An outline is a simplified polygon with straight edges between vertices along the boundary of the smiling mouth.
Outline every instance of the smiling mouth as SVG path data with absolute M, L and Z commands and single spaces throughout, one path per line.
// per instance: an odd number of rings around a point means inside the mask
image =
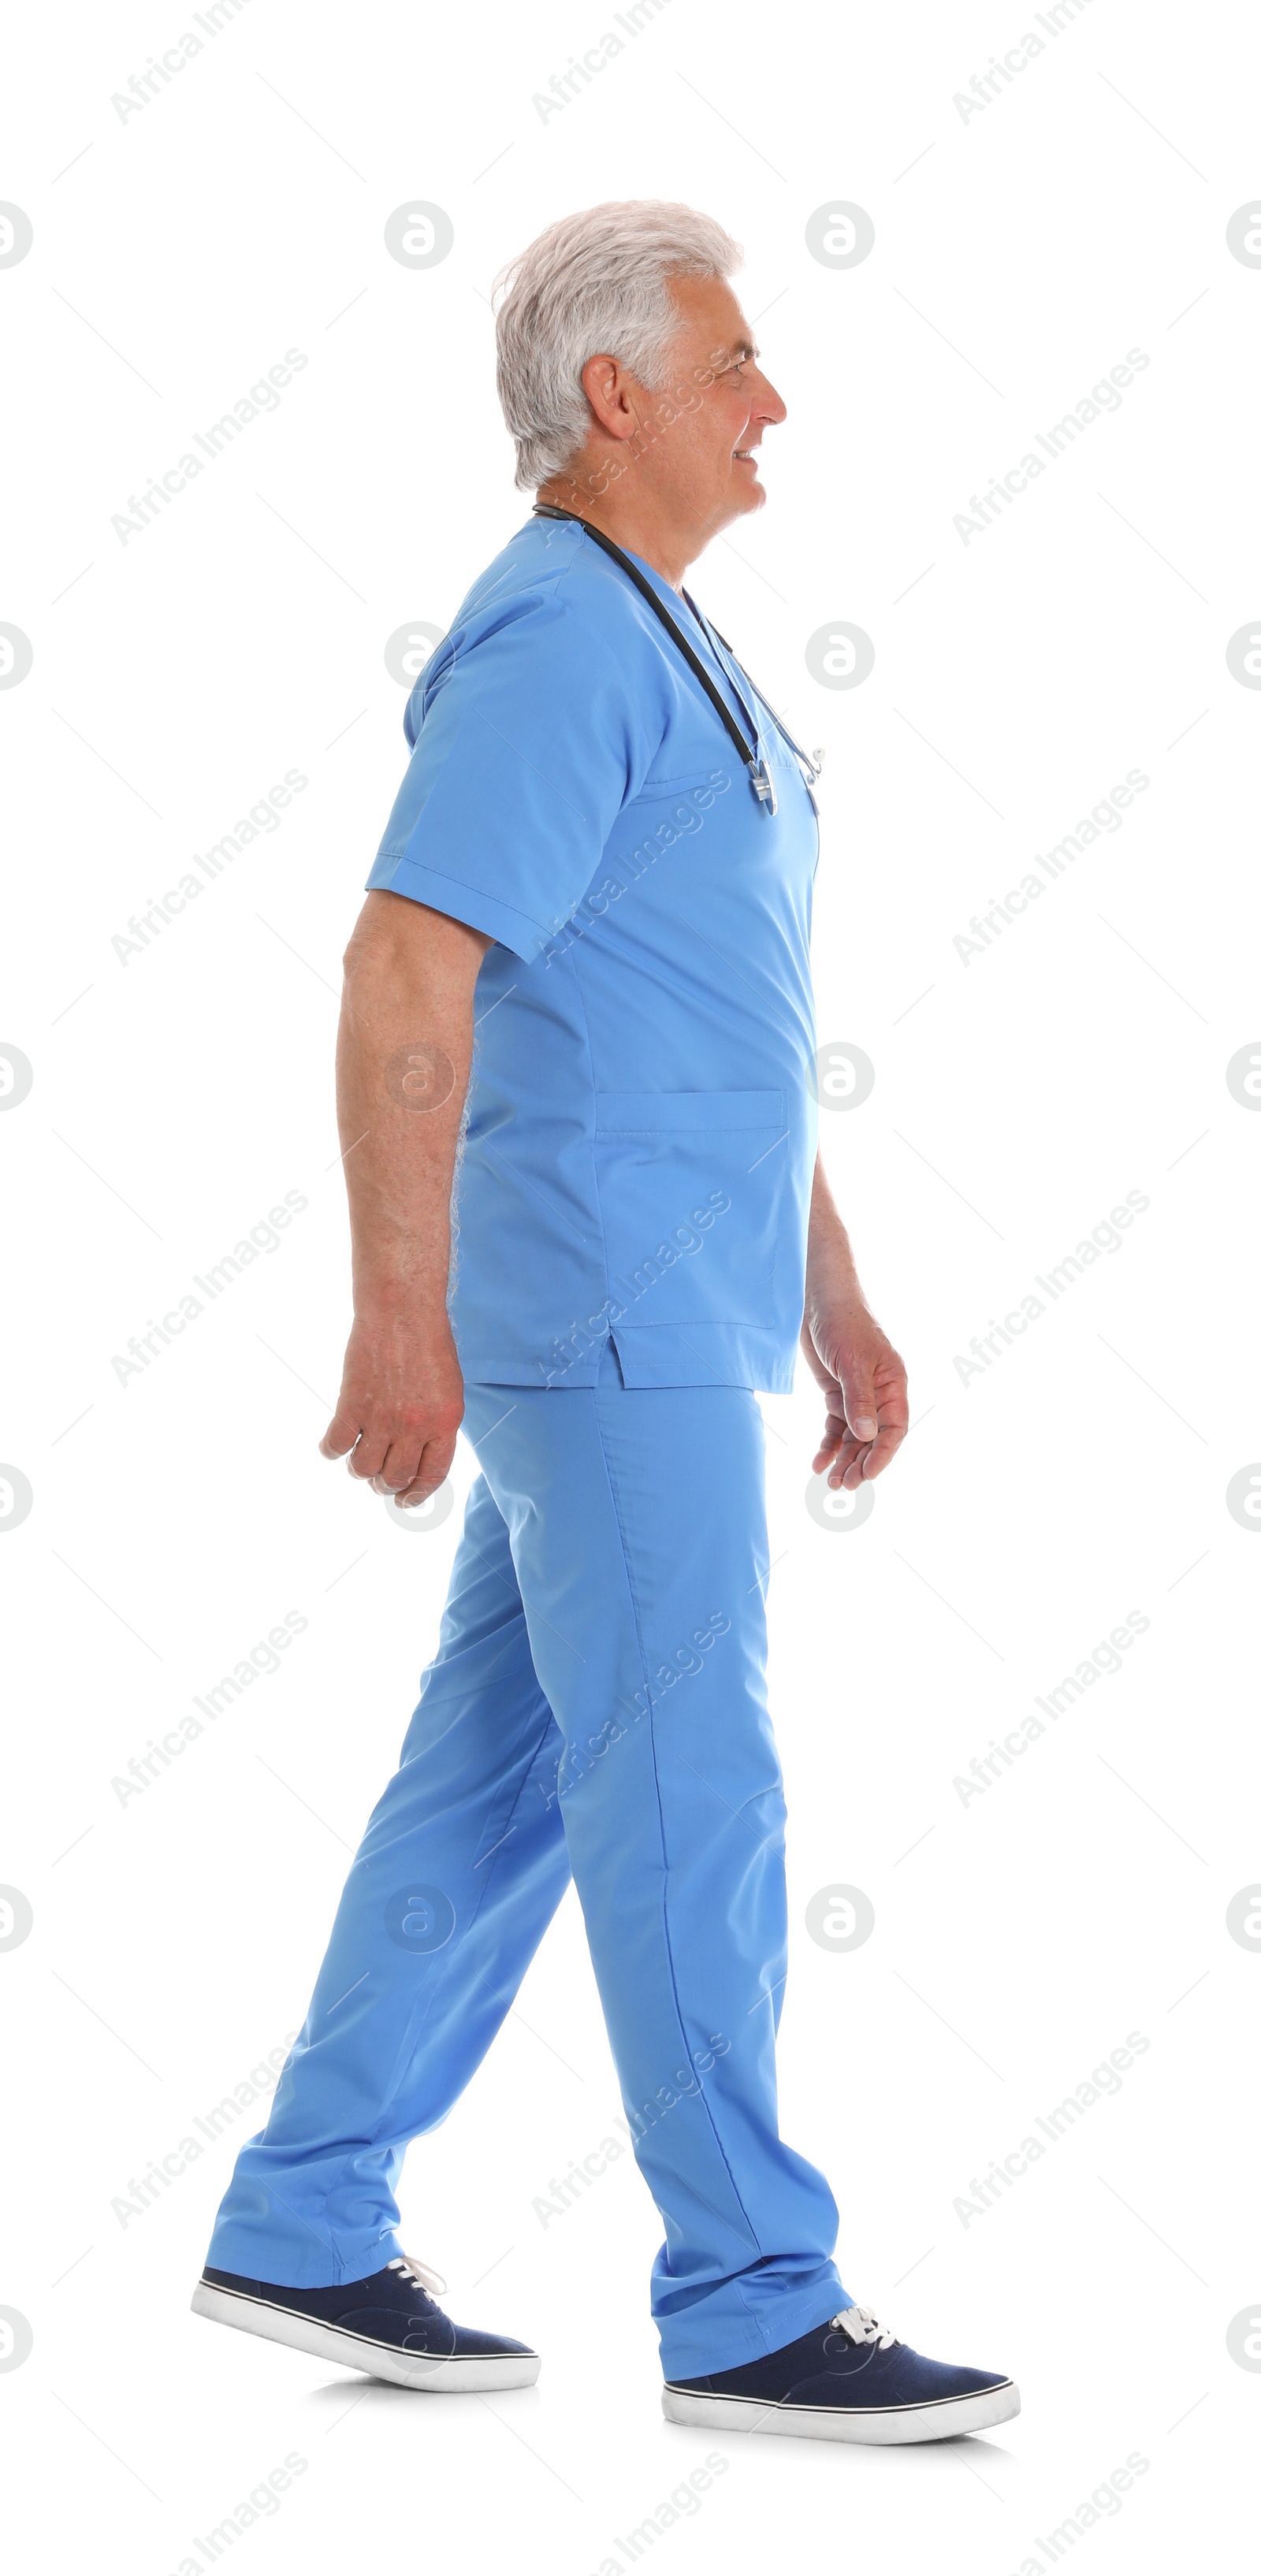
M 756 466 L 758 462 L 758 456 L 756 450 L 737 450 L 733 452 L 735 460 L 751 462 Z

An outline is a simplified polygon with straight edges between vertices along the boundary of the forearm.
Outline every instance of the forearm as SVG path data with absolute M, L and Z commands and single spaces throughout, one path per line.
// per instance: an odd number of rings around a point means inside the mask
M 370 894 L 346 954 L 345 990 L 338 1048 L 338 1115 L 351 1219 L 354 1316 L 337 1409 L 320 1446 L 327 1457 L 350 1455 L 350 1471 L 409 1504 L 421 1502 L 439 1486 L 449 1469 L 463 1409 L 463 1387 L 446 1308 L 452 1180 L 473 1049 L 473 992 L 488 938 L 449 918 L 386 892 Z
M 473 985 L 485 942 L 459 925 L 429 913 L 422 924 L 410 905 L 411 918 L 394 925 L 388 913 L 361 923 L 348 948 L 337 1057 L 337 1109 L 351 1222 L 353 1291 L 356 1314 L 404 1309 L 414 1320 L 443 1318 L 450 1256 L 450 1200 L 473 1042 Z
M 812 1319 L 844 1302 L 866 1310 L 866 1302 L 858 1277 L 849 1236 L 834 1201 L 821 1158 L 815 1159 L 807 1241 L 805 1324 L 807 1331 Z
M 830 1485 L 851 1490 L 882 1472 L 904 1437 L 907 1423 L 906 1376 L 903 1364 L 872 1314 L 858 1278 L 848 1234 L 837 1211 L 821 1161 L 815 1163 L 807 1245 L 807 1270 L 801 1343 L 805 1359 L 827 1399 L 827 1418 L 822 1442 L 814 1460 L 815 1473 L 827 1473 Z

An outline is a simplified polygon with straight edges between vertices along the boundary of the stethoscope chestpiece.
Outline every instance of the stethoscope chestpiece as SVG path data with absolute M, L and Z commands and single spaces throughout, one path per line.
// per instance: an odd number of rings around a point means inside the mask
M 772 818 L 778 813 L 778 802 L 774 782 L 767 760 L 763 758 L 750 765 L 750 778 L 755 794 Z

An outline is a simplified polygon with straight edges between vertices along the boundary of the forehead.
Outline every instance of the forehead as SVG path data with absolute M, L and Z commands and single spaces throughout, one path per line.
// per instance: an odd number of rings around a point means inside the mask
M 702 349 L 706 357 L 719 348 L 734 350 L 738 346 L 752 354 L 756 351 L 753 333 L 734 292 L 725 280 L 710 277 L 680 276 L 669 279 L 670 294 L 680 313 L 680 338 Z

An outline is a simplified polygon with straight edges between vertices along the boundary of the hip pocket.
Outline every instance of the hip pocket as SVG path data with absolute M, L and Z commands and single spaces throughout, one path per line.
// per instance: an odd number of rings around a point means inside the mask
M 776 1251 L 789 1153 L 784 1094 L 780 1091 L 596 1094 L 595 1155 L 611 1290 L 630 1325 L 736 1323 L 766 1327 L 773 1321 Z

